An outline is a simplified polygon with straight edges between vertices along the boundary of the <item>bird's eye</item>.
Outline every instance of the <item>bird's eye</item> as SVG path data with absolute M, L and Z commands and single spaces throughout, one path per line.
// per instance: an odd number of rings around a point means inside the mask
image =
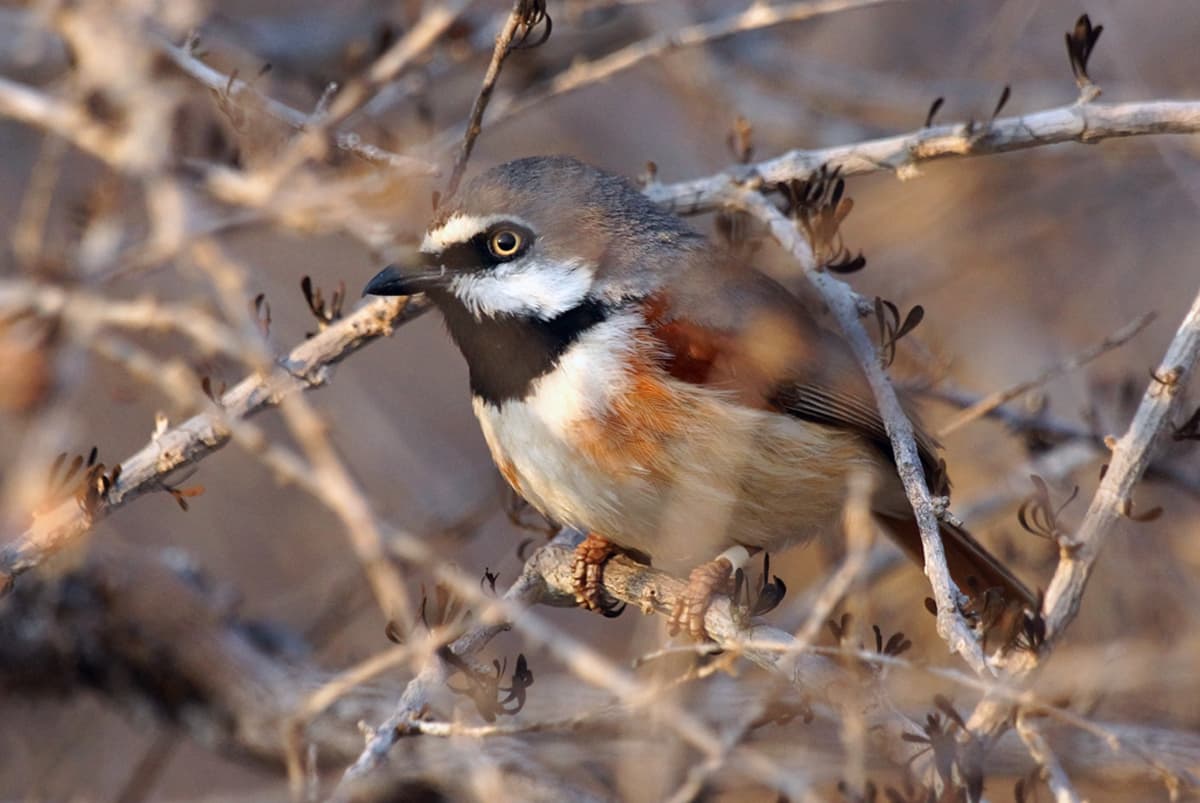
M 523 238 L 519 233 L 510 229 L 501 229 L 492 233 L 488 240 L 488 248 L 493 256 L 502 260 L 509 259 L 516 255 L 523 245 Z

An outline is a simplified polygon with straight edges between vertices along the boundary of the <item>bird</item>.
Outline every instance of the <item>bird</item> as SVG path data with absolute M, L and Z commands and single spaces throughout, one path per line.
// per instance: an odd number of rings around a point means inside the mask
M 495 464 L 515 491 L 548 518 L 587 534 L 574 552 L 573 577 L 578 604 L 611 615 L 615 605 L 602 594 L 603 565 L 621 551 L 688 575 L 688 584 L 671 611 L 670 630 L 704 638 L 704 615 L 715 594 L 729 589 L 734 571 L 760 551 L 780 551 L 838 526 L 851 476 L 864 471 L 875 480 L 870 509 L 876 522 L 916 561 L 923 559 L 920 533 L 896 468 L 890 441 L 868 382 L 844 338 L 826 328 L 789 290 L 652 201 L 630 181 L 569 156 L 531 156 L 485 170 L 439 206 L 410 265 L 390 264 L 367 282 L 363 295 L 425 295 L 439 311 L 467 365 L 473 409 Z M 940 527 L 951 575 L 973 604 L 1020 612 L 1036 611 L 1036 599 L 1026 586 L 962 527 L 943 521 Z M 939 471 L 938 444 L 915 422 L 918 450 L 927 474 Z

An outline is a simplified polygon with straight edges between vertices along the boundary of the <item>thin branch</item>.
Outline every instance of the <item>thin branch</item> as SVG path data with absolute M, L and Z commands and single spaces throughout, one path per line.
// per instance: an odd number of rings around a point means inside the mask
M 1040 767 L 1045 780 L 1054 796 L 1055 803 L 1081 803 L 1081 799 L 1075 790 L 1057 758 L 1046 742 L 1039 729 L 1029 718 L 1024 711 L 1018 713 L 1016 720 L 1016 729 L 1022 741 Z
M 841 659 L 850 657 L 876 666 L 918 671 L 986 695 L 1004 698 L 1008 704 L 1054 718 L 1089 736 L 1093 744 L 1102 744 L 1110 761 L 1117 750 L 1137 757 L 1142 778 L 1185 775 L 1200 765 L 1200 740 L 1190 733 L 1178 749 L 1152 745 L 1158 737 L 1147 739 L 1133 731 L 1099 725 L 1006 682 L 950 668 L 913 663 L 904 659 L 867 650 L 810 647 L 799 651 L 794 635 L 757 620 L 742 624 L 726 597 L 717 597 L 705 617 L 705 628 L 718 648 L 788 679 L 793 685 L 844 716 L 843 706 L 853 706 L 871 731 L 887 735 L 882 746 L 892 760 L 901 764 L 914 758 L 912 745 L 899 740 L 899 735 L 916 726 L 899 712 L 876 684 L 850 674 Z M 606 563 L 603 586 L 613 599 L 668 617 L 676 598 L 685 591 L 685 582 L 619 555 Z M 546 583 L 541 604 L 573 605 L 572 547 L 560 541 L 541 548 L 526 564 L 525 572 L 534 572 Z M 1071 764 L 1092 773 L 1103 769 L 1104 762 L 1089 762 L 1094 756 L 1070 750 Z M 711 652 L 713 644 L 698 644 L 660 651 Z M 844 694 L 847 682 L 856 690 L 851 696 Z
M 562 533 L 530 558 L 512 590 L 501 599 L 492 599 L 460 572 L 439 562 L 421 541 L 394 532 L 391 541 L 400 550 L 399 557 L 426 565 L 468 603 L 486 607 L 480 614 L 486 625 L 467 633 L 455 643 L 466 649 L 479 649 L 506 625 L 493 623 L 497 620 L 510 622 L 532 645 L 544 647 L 581 680 L 609 692 L 624 703 L 637 705 L 649 702 L 658 720 L 708 759 L 723 754 L 723 741 L 704 721 L 675 702 L 657 695 L 655 690 L 572 635 L 550 625 L 526 610 L 529 603 L 536 602 L 574 606 L 574 593 L 564 597 L 562 588 L 573 588 L 571 561 L 563 560 L 563 553 L 573 551 L 563 543 L 579 534 Z M 379 767 L 398 738 L 406 732 L 405 723 L 418 715 L 431 683 L 442 684 L 447 671 L 440 660 L 424 669 L 406 690 L 393 716 L 373 732 L 360 758 L 347 771 L 335 800 L 347 800 L 353 784 Z M 785 771 L 764 755 L 750 749 L 738 751 L 740 760 L 765 783 L 788 796 L 802 796 L 809 786 L 807 780 Z M 724 614 L 728 620 L 729 611 L 726 603 Z
M 133 145 L 132 139 L 93 118 L 76 104 L 66 102 L 22 84 L 0 77 L 0 115 L 55 133 L 82 150 L 116 166 L 135 172 L 147 168 L 143 157 Z
M 176 331 L 189 338 L 204 353 L 221 354 L 239 359 L 243 356 L 242 344 L 237 336 L 225 325 L 194 305 L 172 304 L 149 298 L 128 301 L 89 294 L 83 291 L 19 280 L 0 280 L 0 310 L 8 312 L 15 310 L 29 310 L 42 317 L 60 318 L 83 331 L 85 337 L 96 330 L 107 327 L 163 332 Z
M 299 658 L 275 653 L 251 635 L 251 624 L 229 614 L 228 599 L 236 591 L 206 582 L 176 554 L 159 556 L 144 549 L 104 543 L 89 551 L 86 563 L 66 579 L 36 578 L 0 604 L 0 687 L 28 695 L 59 692 L 99 680 L 101 690 L 114 704 L 153 714 L 232 754 L 284 764 L 287 724 L 313 690 L 331 682 L 331 675 L 310 663 L 299 643 Z M 1090 777 L 1132 781 L 1173 773 L 1179 776 L 1200 765 L 1200 739 L 1194 733 L 1116 723 L 1095 723 L 1074 717 L 1039 723 L 1047 742 L 1068 770 Z M 967 673 L 914 663 L 870 652 L 823 648 L 820 654 L 805 654 L 794 677 L 797 689 L 863 708 L 868 722 L 903 727 L 906 720 L 871 695 L 845 694 L 864 682 L 844 664 L 847 658 L 936 676 L 974 690 L 997 687 Z M 305 735 L 324 765 L 353 757 L 363 745 L 355 722 L 382 718 L 395 696 L 394 688 L 355 686 L 312 722 Z M 390 733 L 392 743 L 405 733 L 470 737 L 469 751 L 486 750 L 489 737 L 550 731 L 567 732 L 609 716 L 653 706 L 653 699 L 594 708 L 550 720 L 486 726 L 408 720 L 402 733 Z M 784 632 L 755 622 L 748 631 L 737 627 L 723 598 L 705 621 L 728 651 L 785 671 L 791 637 Z M 509 590 L 510 598 L 572 606 L 572 547 L 561 541 L 534 554 L 525 582 L 543 590 L 530 596 L 528 586 Z M 685 583 L 652 568 L 617 557 L 603 579 L 610 595 L 636 606 L 651 588 L 661 597 L 655 611 L 666 615 Z M 1030 768 L 1028 753 L 1013 736 L 992 747 L 988 760 L 1019 775 Z M 463 656 L 473 655 L 506 626 L 499 623 L 476 628 L 451 648 Z M 431 703 L 443 683 L 436 671 L 422 672 L 406 692 L 411 702 Z M 80 649 L 97 661 L 96 646 L 103 645 L 105 665 L 129 669 L 99 677 L 80 674 Z M 1012 694 L 1015 703 L 1043 715 L 1066 714 L 1024 692 Z M 73 598 L 89 604 L 63 605 L 56 583 L 70 582 Z M 279 644 L 292 644 L 293 635 L 261 622 L 256 627 L 271 627 Z M 1136 745 L 1163 763 L 1155 766 L 1129 747 Z M 134 641 L 105 634 L 138 632 Z M 199 698 L 178 692 L 188 689 L 199 691 Z M 912 746 L 901 742 L 890 746 L 911 751 Z M 121 681 L 124 677 L 138 680 L 133 688 Z M 186 623 L 187 637 L 180 638 L 180 623 Z M 738 632 L 756 641 L 736 641 Z
M 413 26 L 370 66 L 362 78 L 348 84 L 335 96 L 322 116 L 309 118 L 306 127 L 288 143 L 280 155 L 262 169 L 249 173 L 230 174 L 226 178 L 230 191 L 241 197 L 243 203 L 257 205 L 267 202 L 287 177 L 304 162 L 323 152 L 327 132 L 332 131 L 413 63 L 419 56 L 435 44 L 471 2 L 471 0 L 445 0 L 428 7 Z
M 160 489 L 171 473 L 196 463 L 225 445 L 230 438 L 226 418 L 244 418 L 277 404 L 286 393 L 322 385 L 328 380 L 328 367 L 426 311 L 428 304 L 423 298 L 374 299 L 349 316 L 294 348 L 280 363 L 286 373 L 265 378 L 256 374 L 246 377 L 221 398 L 221 410 L 201 413 L 162 434 L 136 453 L 122 461 L 122 476 L 90 515 L 71 499 L 35 519 L 32 526 L 0 547 L 0 592 L 8 588 L 17 575 L 37 566 L 85 534 L 96 521 L 141 495 Z
M 1057 442 L 1074 442 L 1087 444 L 1096 455 L 1108 456 L 1109 451 L 1102 436 L 1089 428 L 1043 412 L 1029 413 L 1019 411 L 1007 406 L 1001 406 L 988 411 L 984 416 L 1000 421 L 1016 432 L 1035 433 Z M 1160 457 L 1151 461 L 1146 470 L 1145 478 L 1170 484 L 1200 499 L 1200 472 L 1189 471 L 1173 462 Z M 909 388 L 912 392 L 929 399 L 963 409 L 979 403 L 982 397 L 963 390 L 943 385 L 932 388 L 923 387 Z
M 726 202 L 730 185 L 747 182 L 749 186 L 770 186 L 787 181 L 808 179 L 821 168 L 837 169 L 842 177 L 887 171 L 904 180 L 917 176 L 920 164 L 942 158 L 996 154 L 1068 142 L 1096 143 L 1106 139 L 1156 134 L 1191 134 L 1200 132 L 1200 101 L 1160 100 L 1117 104 L 1094 103 L 1073 104 L 1017 117 L 998 118 L 989 124 L 955 124 L 922 129 L 902 135 L 820 149 L 790 151 L 781 156 L 750 165 L 736 165 L 717 175 L 670 184 L 650 184 L 645 194 L 665 206 L 685 214 L 712 211 Z
M 930 581 L 937 608 L 938 632 L 953 652 L 958 653 L 980 675 L 991 673 L 978 640 L 959 612 L 960 594 L 949 573 L 939 532 L 938 518 L 920 460 L 912 425 L 880 363 L 877 352 L 860 320 L 857 296 L 848 285 L 817 269 L 812 250 L 792 221 L 758 192 L 742 190 L 726 193 L 726 202 L 753 215 L 766 225 L 771 234 L 802 266 L 807 277 L 824 299 L 847 339 L 872 388 L 894 452 L 896 465 L 919 526 L 925 559 L 924 570 Z
M 1150 381 L 1141 403 L 1127 431 L 1115 445 L 1109 467 L 1096 492 L 1082 524 L 1069 543 L 1064 546 L 1056 572 L 1047 590 L 1044 609 L 1047 631 L 1042 654 L 1051 647 L 1076 615 L 1091 571 L 1104 543 L 1115 524 L 1133 514 L 1133 492 L 1150 462 L 1153 447 L 1161 433 L 1171 425 L 1173 415 L 1183 396 L 1182 391 L 1200 359 L 1200 294 L 1198 294 Z
M 351 782 L 372 772 L 385 762 L 388 753 L 399 739 L 408 732 L 414 722 L 429 705 L 433 695 L 442 688 L 451 672 L 444 660 L 437 658 L 427 662 L 418 674 L 408 683 L 393 712 L 383 723 L 371 729 L 365 747 L 354 763 L 345 771 L 344 782 Z M 509 625 L 504 621 L 477 626 L 450 644 L 448 650 L 456 658 L 467 659 L 479 652 L 498 634 L 508 629 Z M 523 608 L 540 601 L 544 592 L 544 580 L 535 572 L 528 569 L 536 555 L 526 563 L 526 568 L 504 595 L 505 600 L 516 608 Z M 568 541 L 572 535 L 565 530 L 551 543 Z
M 870 508 L 871 500 L 874 492 L 875 478 L 869 474 L 862 472 L 852 474 L 849 480 L 843 522 L 847 545 L 846 553 L 840 564 L 825 583 L 809 607 L 809 613 L 805 623 L 794 635 L 799 649 L 804 649 L 813 644 L 836 608 L 846 596 L 856 581 L 862 576 L 874 538 L 876 529 Z
M 186 48 L 178 46 L 164 39 L 158 39 L 157 46 L 183 72 L 222 97 L 235 101 L 245 95 L 253 97 L 257 108 L 261 108 L 268 115 L 298 131 L 306 129 L 313 119 L 313 115 L 303 112 L 260 92 L 249 82 L 221 72 L 207 65 Z M 357 155 L 373 164 L 407 175 L 437 175 L 437 166 L 429 161 L 410 156 L 394 153 L 380 147 L 362 142 L 358 134 L 339 132 L 333 137 L 337 147 Z
M 496 37 L 492 55 L 477 95 L 473 104 L 458 155 L 456 157 L 445 192 L 445 197 L 449 198 L 456 193 L 464 173 L 475 143 L 482 130 L 482 118 L 494 91 L 503 63 L 511 51 L 514 38 L 521 25 L 527 0 L 514 0 L 513 7 Z
M 874 490 L 875 478 L 867 472 L 856 472 L 849 475 L 846 501 L 843 512 L 843 526 L 846 534 L 847 552 L 841 563 L 817 593 L 804 624 L 795 634 L 789 654 L 798 654 L 811 647 L 834 610 L 861 575 L 875 534 L 875 527 L 870 510 L 870 501 Z M 773 681 L 754 699 L 741 706 L 736 721 L 726 726 L 723 737 L 726 747 L 725 753 L 707 760 L 693 767 L 681 785 L 667 800 L 671 803 L 686 803 L 697 798 L 713 776 L 728 764 L 729 755 L 763 713 L 769 701 L 784 690 L 790 679 L 777 672 L 772 675 Z M 854 731 L 861 736 L 862 713 L 852 707 L 844 707 L 843 732 Z M 861 770 L 862 751 L 848 751 L 851 759 L 846 766 Z
M 1045 596 L 1043 615 L 1046 626 L 1044 642 L 1036 653 L 1031 651 L 1008 656 L 1007 671 L 1014 679 L 1028 676 L 1044 662 L 1078 612 L 1091 572 L 1104 544 L 1117 522 L 1133 515 L 1133 492 L 1149 465 L 1153 447 L 1164 430 L 1170 427 L 1173 414 L 1183 396 L 1183 389 L 1200 360 L 1200 298 L 1198 294 L 1170 344 L 1160 365 L 1155 371 L 1139 406 L 1125 434 L 1114 444 L 1108 469 L 1098 487 L 1083 521 L 1073 537 L 1060 543 L 1060 559 Z M 994 734 L 1003 728 L 1008 719 L 1009 705 L 989 696 L 978 705 L 967 723 L 975 733 Z
M 491 125 L 497 126 L 523 115 L 536 106 L 591 85 L 602 82 L 649 59 L 658 58 L 680 49 L 705 45 L 746 32 L 806 20 L 847 10 L 877 5 L 893 0 L 804 0 L 800 2 L 770 4 L 758 1 L 738 13 L 709 22 L 693 25 L 670 32 L 657 34 L 619 49 L 595 60 L 578 62 L 556 76 L 545 85 L 516 97 L 501 98 L 497 102 Z M 444 143 L 458 135 L 449 132 L 439 137 Z
M 937 437 L 945 437 L 961 427 L 987 415 L 995 409 L 1054 378 L 1077 369 L 1108 352 L 1126 343 L 1142 331 L 1156 318 L 1155 313 L 1146 313 L 1099 342 L 1054 365 L 1047 368 L 1034 378 L 992 393 L 976 402 L 941 427 L 937 433 Z

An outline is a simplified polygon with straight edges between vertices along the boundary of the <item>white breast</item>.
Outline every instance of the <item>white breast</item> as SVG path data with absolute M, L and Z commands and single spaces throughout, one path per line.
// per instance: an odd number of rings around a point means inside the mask
M 640 465 L 633 449 L 623 450 L 618 442 L 602 462 L 582 446 L 581 431 L 596 434 L 595 422 L 624 407 L 626 424 L 623 434 L 632 444 L 659 437 L 653 415 L 627 414 L 637 378 L 629 371 L 641 316 L 631 313 L 614 316 L 582 334 L 551 372 L 535 381 L 529 397 L 495 406 L 476 399 L 473 406 L 496 464 L 530 503 L 559 522 L 603 535 L 623 547 L 640 550 L 669 563 L 706 561 L 734 543 L 778 549 L 836 524 L 845 491 L 844 477 L 830 467 L 875 466 L 878 460 L 857 437 L 843 431 L 802 422 L 774 412 L 744 407 L 723 393 L 660 376 L 673 401 L 674 432 L 654 443 L 653 465 Z
M 634 488 L 615 488 L 612 480 L 579 454 L 572 442 L 572 430 L 583 421 L 603 418 L 612 400 L 625 391 L 628 384 L 627 367 L 634 332 L 642 322 L 640 316 L 633 312 L 615 315 L 587 330 L 563 355 L 554 370 L 534 381 L 531 393 L 524 400 L 506 401 L 496 408 L 475 397 L 473 407 L 496 464 L 515 473 L 520 492 L 535 506 L 560 522 L 584 528 L 594 527 L 593 512 L 598 508 L 614 511 Z

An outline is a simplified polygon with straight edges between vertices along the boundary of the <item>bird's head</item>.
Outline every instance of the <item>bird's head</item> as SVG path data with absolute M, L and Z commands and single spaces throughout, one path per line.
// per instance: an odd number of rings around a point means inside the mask
M 417 264 L 390 266 L 371 279 L 364 294 L 407 295 L 424 292 L 442 309 L 459 306 L 477 321 L 516 317 L 550 322 L 584 305 L 611 305 L 651 294 L 703 241 L 677 217 L 660 209 L 627 181 L 568 157 L 531 157 L 497 166 L 465 185 L 439 213 L 425 233 Z

